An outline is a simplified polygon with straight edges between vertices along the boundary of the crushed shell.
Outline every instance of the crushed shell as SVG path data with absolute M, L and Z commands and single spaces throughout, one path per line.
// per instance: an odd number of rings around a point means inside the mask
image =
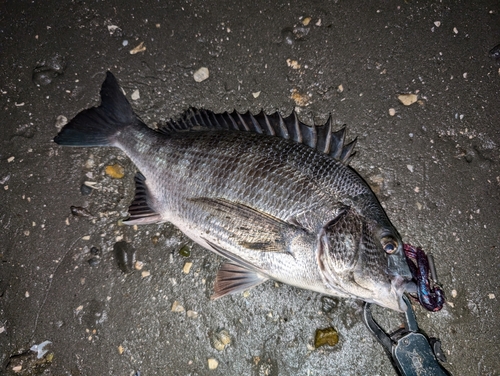
M 215 332 L 212 336 L 212 343 L 214 348 L 219 351 L 223 351 L 231 342 L 231 337 L 229 333 L 226 329 L 222 329 Z
M 117 163 L 114 163 L 116 164 L 106 166 L 105 171 L 106 174 L 112 178 L 116 179 L 120 179 L 124 177 L 125 173 L 124 169 L 122 166 Z
M 318 348 L 325 345 L 333 346 L 337 344 L 339 340 L 338 332 L 332 327 L 327 327 L 329 328 L 321 329 L 317 329 L 316 331 L 314 343 L 315 348 Z

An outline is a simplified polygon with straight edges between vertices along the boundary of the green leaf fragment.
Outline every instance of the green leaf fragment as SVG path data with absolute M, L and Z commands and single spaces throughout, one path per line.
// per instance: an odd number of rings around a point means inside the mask
M 338 332 L 332 327 L 327 327 L 329 328 L 322 329 L 318 329 L 316 330 L 314 343 L 315 348 L 318 348 L 325 345 L 333 346 L 337 344 L 339 340 Z

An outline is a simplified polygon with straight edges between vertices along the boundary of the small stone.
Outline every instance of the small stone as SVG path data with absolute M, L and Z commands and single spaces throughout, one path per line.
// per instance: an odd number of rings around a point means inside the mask
M 322 25 L 322 22 L 321 18 L 319 19 L 318 20 L 318 21 L 314 24 L 319 27 L 320 26 Z
M 397 111 L 393 108 L 390 108 L 389 111 L 389 115 L 391 116 L 395 116 L 396 112 Z
M 436 27 L 440 27 L 441 23 L 440 21 L 435 21 L 434 24 Z
M 63 115 L 59 115 L 56 119 L 55 126 L 59 131 L 63 128 L 62 127 L 68 123 L 68 119 L 64 116 Z
M 88 262 L 89 266 L 93 267 L 98 265 L 100 261 L 99 258 L 95 257 L 93 257 L 88 260 Z
M 93 190 L 91 188 L 84 184 L 83 183 L 80 187 L 80 191 L 82 195 L 82 196 L 86 196 L 91 194 Z
M 142 270 L 142 269 L 144 265 L 145 264 L 141 261 L 136 261 L 134 265 L 134 268 L 137 270 Z
M 144 42 L 141 42 L 140 44 L 128 52 L 131 54 L 136 54 L 142 52 L 144 52 L 146 50 L 146 46 L 144 46 Z
M 287 59 L 286 61 L 288 66 L 296 70 L 301 68 L 301 65 L 299 64 L 297 60 L 295 60 Z
M 133 267 L 135 263 L 136 259 L 135 250 L 130 244 L 124 241 L 120 241 L 115 244 L 113 248 L 115 258 L 119 268 L 125 273 L 129 273 L 133 271 Z
M 140 93 L 138 89 L 136 90 L 131 94 L 131 98 L 132 100 L 136 100 L 140 99 Z
M 12 156 L 8 158 L 7 161 L 9 163 L 13 162 L 15 158 L 16 157 Z
M 192 262 L 186 262 L 184 265 L 183 269 L 183 273 L 185 274 L 189 274 L 191 268 L 193 264 Z
M 453 29 L 453 32 L 456 34 L 458 34 L 458 30 L 455 26 Z
M 259 91 L 257 92 L 253 92 L 252 95 L 255 99 L 259 97 L 261 92 Z
M 495 299 L 495 294 L 491 293 L 489 293 L 488 296 L 489 299 L 491 300 Z
M 311 21 L 311 17 L 306 17 L 302 19 L 302 23 L 304 26 L 308 26 Z
M 398 95 L 398 99 L 403 105 L 408 106 L 409 106 L 414 103 L 417 102 L 418 98 L 416 94 L 400 94 L 402 95 Z
M 192 310 L 188 310 L 187 313 L 186 312 L 188 318 L 192 318 L 194 319 L 198 317 L 198 312 Z
M 215 349 L 219 351 L 223 351 L 231 342 L 231 337 L 229 333 L 226 329 L 222 329 L 217 331 L 212 335 L 212 344 Z
M 414 171 L 414 166 L 412 165 L 407 165 L 407 169 L 411 172 L 413 173 Z
M 209 78 L 209 72 L 208 68 L 204 67 L 202 67 L 195 72 L 194 71 L 193 77 L 196 82 L 200 82 L 204 81 Z
M 214 358 L 209 358 L 208 361 L 208 368 L 211 370 L 213 370 L 217 368 L 218 366 L 218 361 Z
M 174 312 L 180 313 L 185 311 L 184 307 L 177 301 L 174 301 L 173 305 L 172 303 L 171 311 Z
M 181 256 L 185 257 L 189 257 L 190 255 L 190 250 L 188 246 L 186 245 L 184 245 L 184 246 L 180 248 L 179 253 Z
M 420 189 L 418 186 L 414 188 L 414 191 L 417 193 L 421 192 L 420 191 Z
M 25 292 L 25 297 L 28 298 L 30 297 L 30 295 L 28 291 Z
M 333 346 L 337 344 L 339 340 L 338 333 L 333 327 L 327 327 L 329 328 L 321 329 L 317 329 L 316 331 L 314 343 L 315 348 L 318 348 L 325 345 Z
M 457 295 L 457 292 L 454 288 L 454 290 L 452 290 L 451 294 L 454 299 Z
M 90 240 L 90 235 L 85 235 L 87 236 L 83 236 L 81 239 L 86 241 Z
M 342 93 L 344 90 L 343 86 L 341 83 L 337 88 L 337 92 Z
M 118 351 L 121 356 L 124 352 L 124 347 L 121 345 L 118 346 Z
M 14 366 L 12 369 L 13 372 L 18 373 L 22 370 L 22 365 L 16 365 L 18 366 Z
M 149 277 L 151 275 L 150 271 L 142 271 L 141 276 L 143 278 Z
M 105 171 L 106 174 L 112 178 L 116 179 L 120 179 L 124 177 L 125 173 L 124 169 L 120 164 L 116 163 L 115 164 L 106 166 Z

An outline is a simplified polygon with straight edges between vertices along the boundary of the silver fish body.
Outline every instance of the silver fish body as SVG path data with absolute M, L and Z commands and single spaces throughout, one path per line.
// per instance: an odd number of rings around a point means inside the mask
M 113 76 L 109 73 L 101 91 L 102 106 L 83 111 L 64 127 L 55 140 L 58 144 L 74 146 L 114 146 L 123 150 L 141 172 L 136 177 L 136 197 L 130 208 L 129 224 L 171 222 L 195 242 L 229 260 L 221 268 L 215 281 L 215 298 L 246 289 L 270 279 L 329 295 L 357 298 L 399 311 L 405 307 L 401 297 L 411 278 L 402 248 L 402 241 L 372 191 L 360 176 L 346 164 L 353 148 L 343 144 L 343 132 L 341 139 L 333 142 L 330 121 L 327 130 L 306 126 L 298 121 L 294 112 L 289 118 L 263 115 L 259 118 L 249 114 L 215 114 L 208 111 L 192 111 L 160 132 L 151 130 L 136 117 Z

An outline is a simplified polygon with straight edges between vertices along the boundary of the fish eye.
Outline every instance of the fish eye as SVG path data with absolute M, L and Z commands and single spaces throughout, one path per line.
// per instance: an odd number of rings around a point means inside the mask
M 396 240 L 392 237 L 389 236 L 382 238 L 381 242 L 384 250 L 385 250 L 386 253 L 391 254 L 395 252 L 398 248 L 398 244 Z

